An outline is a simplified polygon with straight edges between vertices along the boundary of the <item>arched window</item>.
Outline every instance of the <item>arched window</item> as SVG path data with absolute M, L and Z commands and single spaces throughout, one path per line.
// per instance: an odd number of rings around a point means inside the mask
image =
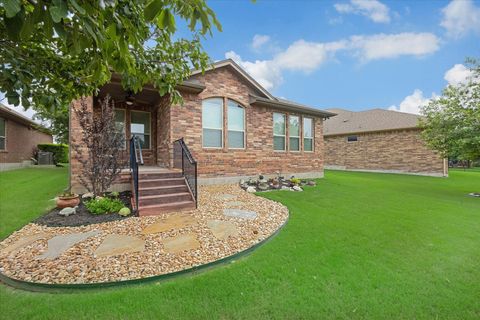
M 232 100 L 228 100 L 227 106 L 228 108 L 228 119 L 227 117 L 228 125 L 228 147 L 234 149 L 241 149 L 245 148 L 245 110 L 243 106 Z
M 203 101 L 202 104 L 202 118 L 203 140 L 203 147 L 208 148 L 223 148 L 223 98 L 211 98 Z

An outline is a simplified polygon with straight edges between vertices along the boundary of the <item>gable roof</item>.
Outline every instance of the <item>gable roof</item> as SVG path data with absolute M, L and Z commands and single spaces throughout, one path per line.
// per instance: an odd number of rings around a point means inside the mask
M 0 103 L 0 116 L 10 119 L 21 124 L 32 128 L 43 132 L 49 134 L 51 134 L 50 130 L 41 125 L 37 123 L 31 119 L 12 109 Z
M 418 122 L 421 116 L 413 114 L 381 109 L 380 108 L 356 112 L 338 108 L 328 109 L 326 110 L 337 114 L 338 115 L 325 121 L 324 126 L 324 136 L 377 131 L 385 131 L 399 129 L 417 128 Z
M 325 118 L 335 116 L 335 113 L 330 112 L 307 106 L 283 99 L 275 97 L 263 87 L 239 65 L 233 59 L 228 59 L 214 62 L 209 68 L 205 69 L 205 72 L 224 67 L 231 67 L 256 89 L 264 95 L 264 97 L 254 95 L 250 95 L 250 103 L 255 104 L 262 105 L 289 111 L 309 114 Z M 201 74 L 202 70 L 193 70 L 191 74 L 194 75 Z

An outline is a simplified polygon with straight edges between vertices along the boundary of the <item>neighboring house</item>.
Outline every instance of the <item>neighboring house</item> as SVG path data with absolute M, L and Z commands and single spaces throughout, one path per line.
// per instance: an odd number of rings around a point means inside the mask
M 156 89 L 147 85 L 139 94 L 131 95 L 123 90 L 118 76 L 114 76 L 111 82 L 100 89 L 98 97 L 87 97 L 89 107 L 93 110 L 98 107 L 98 99 L 110 94 L 116 102 L 116 122 L 126 136 L 125 153 L 127 159 L 130 148 L 128 142 L 133 133 L 140 138 L 145 167 L 140 169 L 139 205 L 141 214 L 153 214 L 181 206 L 190 207 L 192 198 L 185 195 L 185 188 L 178 173 L 172 172 L 175 166 L 181 167 L 182 159 L 174 157 L 174 142 L 181 137 L 197 164 L 198 182 L 202 184 L 215 183 L 238 183 L 240 179 L 247 179 L 261 174 L 317 178 L 323 176 L 323 120 L 335 114 L 274 97 L 234 62 L 230 59 L 218 62 L 204 73 L 194 71 L 191 77 L 178 87 L 184 101 L 184 105 L 164 105 Z M 71 183 L 74 191 L 82 191 L 79 181 L 81 165 L 72 154 L 71 162 Z M 79 137 L 82 132 L 72 111 L 70 137 Z M 131 188 L 130 176 L 125 174 L 116 186 L 117 190 Z M 188 177 L 188 188 L 195 198 L 195 183 L 191 183 L 193 173 Z M 71 108 L 78 108 L 80 101 L 74 101 Z M 168 185 L 177 185 L 177 189 L 167 188 Z M 181 145 L 177 142 L 177 151 L 181 152 Z
M 31 163 L 31 159 L 33 156 L 33 152 L 38 144 L 54 142 L 52 136 L 47 129 L 39 125 L 30 119 L 15 111 L 1 104 L 0 105 L 0 171 L 17 168 Z
M 412 114 L 380 109 L 375 109 L 357 112 L 340 109 L 326 109 L 338 115 L 327 120 L 324 127 L 325 151 L 325 168 L 361 171 L 373 171 L 395 173 L 404 173 L 437 176 L 448 176 L 448 165 L 445 159 L 441 158 L 438 154 L 427 147 L 421 137 L 421 129 L 417 126 L 420 116 Z

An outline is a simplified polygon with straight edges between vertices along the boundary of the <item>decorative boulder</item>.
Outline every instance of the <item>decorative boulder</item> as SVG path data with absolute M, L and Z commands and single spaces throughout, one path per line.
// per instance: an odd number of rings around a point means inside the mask
M 312 186 L 316 186 L 316 182 L 313 180 L 309 180 L 307 183 L 307 185 Z
M 261 191 L 265 191 L 269 189 L 269 187 L 267 183 L 260 183 L 257 188 Z
M 64 216 L 66 217 L 77 213 L 76 212 L 77 207 L 67 207 L 58 212 L 59 215 Z
M 285 190 L 290 190 L 290 187 L 284 185 L 280 187 L 282 188 L 280 189 Z
M 295 191 L 302 191 L 304 190 L 300 187 L 298 186 L 294 186 L 291 188 Z
M 257 191 L 255 187 L 251 186 L 250 186 L 245 190 L 250 193 L 255 193 Z
M 130 209 L 127 207 L 123 207 L 123 208 L 119 210 L 118 214 L 121 216 L 125 216 L 123 217 L 130 215 L 131 213 Z
M 93 198 L 94 196 L 92 192 L 87 192 L 89 193 L 85 193 L 82 195 L 82 199 Z

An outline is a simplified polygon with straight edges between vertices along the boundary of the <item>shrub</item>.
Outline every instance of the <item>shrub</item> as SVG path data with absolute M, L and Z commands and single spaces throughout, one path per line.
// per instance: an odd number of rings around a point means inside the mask
M 96 198 L 85 203 L 85 205 L 90 213 L 95 214 L 116 213 L 120 211 L 124 206 L 123 202 L 117 199 L 97 197 L 98 198 Z
M 38 144 L 38 150 L 46 152 L 52 152 L 53 154 L 54 162 L 55 164 L 60 163 L 68 163 L 69 161 L 69 149 L 68 145 L 64 144 L 56 144 L 50 143 L 48 144 Z
M 292 178 L 291 177 L 290 182 L 295 185 L 299 185 L 301 181 L 301 179 L 297 178 Z
M 122 216 L 127 216 L 131 214 L 131 212 L 129 208 L 127 207 L 125 207 L 121 209 L 119 209 L 121 210 L 117 213 Z

